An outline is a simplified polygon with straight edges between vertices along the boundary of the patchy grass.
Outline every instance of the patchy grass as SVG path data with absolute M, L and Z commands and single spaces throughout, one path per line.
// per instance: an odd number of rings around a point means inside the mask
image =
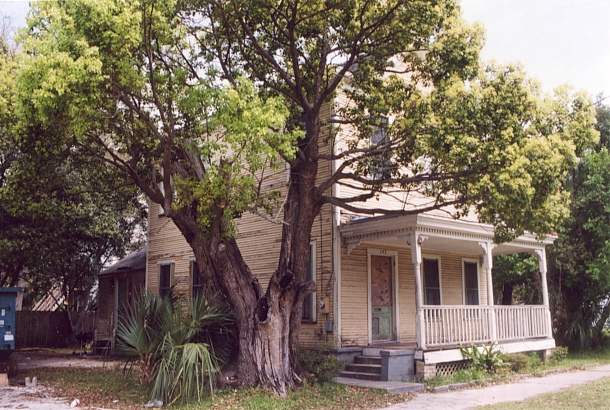
M 218 393 L 214 397 L 196 405 L 185 406 L 184 409 L 210 408 L 220 410 L 231 409 L 256 410 L 260 409 L 287 410 L 295 410 L 318 409 L 323 410 L 338 409 L 354 409 L 365 410 L 383 407 L 409 400 L 409 396 L 404 394 L 392 394 L 385 391 L 344 385 L 331 382 L 314 386 L 305 386 L 299 390 L 289 394 L 287 398 L 281 398 L 260 389 L 232 390 L 224 390 Z
M 382 390 L 364 388 L 353 386 L 347 386 L 332 382 L 314 386 L 305 386 L 296 392 L 291 392 L 287 398 L 280 398 L 261 389 L 246 389 L 242 390 L 226 389 L 219 391 L 212 397 L 207 398 L 203 402 L 189 405 L 174 405 L 170 408 L 189 410 L 205 408 L 221 410 L 231 410 L 235 409 L 252 410 L 263 409 L 294 410 L 318 409 L 322 410 L 341 409 L 370 410 L 409 400 L 409 396 L 402 394 L 392 394 Z M 72 366 L 19 371 L 17 378 L 22 381 L 25 377 L 38 376 L 38 383 L 54 390 L 57 397 L 78 398 L 82 407 L 134 410 L 141 409 L 146 400 L 138 383 L 136 373 L 124 374 L 122 367 L 77 368 Z
M 82 407 L 119 408 L 129 410 L 141 409 L 145 399 L 139 386 L 135 375 L 124 374 L 122 367 L 107 367 L 86 368 L 78 367 L 63 367 L 28 369 L 20 371 L 17 376 L 18 380 L 22 380 L 26 377 L 38 376 L 38 384 L 54 389 L 54 396 L 71 399 L 78 398 Z
M 530 410 L 559 409 L 565 409 L 569 408 L 578 409 L 607 409 L 610 402 L 610 379 L 606 378 L 593 382 L 573 387 L 563 391 L 550 393 L 538 396 L 534 398 L 518 402 L 503 403 L 495 405 L 478 407 L 477 409 L 496 410 L 519 410 L 523 409 Z

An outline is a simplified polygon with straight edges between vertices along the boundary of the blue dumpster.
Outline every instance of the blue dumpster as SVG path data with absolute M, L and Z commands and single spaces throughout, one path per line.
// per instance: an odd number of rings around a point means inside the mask
M 15 349 L 15 326 L 16 320 L 15 307 L 17 294 L 23 290 L 18 287 L 0 287 L 0 360 L 6 360 Z

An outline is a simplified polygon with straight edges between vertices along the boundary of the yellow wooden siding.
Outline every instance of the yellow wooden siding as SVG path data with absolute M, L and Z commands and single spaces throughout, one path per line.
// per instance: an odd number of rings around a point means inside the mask
M 403 343 L 416 341 L 415 281 L 410 248 L 379 246 L 372 244 L 363 244 L 353 249 L 350 255 L 347 255 L 345 246 L 342 247 L 341 274 L 342 289 L 341 302 L 342 327 L 341 332 L 341 346 L 360 345 L 368 345 L 368 279 L 367 249 L 372 248 L 398 251 L 397 259 L 398 271 L 397 279 L 398 283 L 399 341 Z M 443 305 L 463 305 L 463 287 L 462 258 L 479 258 L 476 256 L 434 252 L 424 252 L 424 257 L 439 257 L 441 272 L 441 288 Z M 481 304 L 486 304 L 486 278 L 484 269 L 479 269 L 479 284 Z
M 190 261 L 193 257 L 193 252 L 177 228 L 169 218 L 158 214 L 158 205 L 152 203 L 150 209 L 149 234 L 148 270 L 147 290 L 158 294 L 159 284 L 159 264 L 173 262 L 174 266 L 172 279 L 178 293 L 188 295 L 190 291 Z M 326 332 L 326 320 L 333 320 L 333 289 L 334 277 L 332 271 L 332 229 L 331 206 L 324 206 L 312 227 L 311 238 L 316 244 L 316 283 L 317 287 L 315 304 L 317 311 L 315 322 L 303 322 L 301 334 L 301 342 L 306 345 L 316 345 L 321 341 L 332 340 L 332 334 Z M 281 246 L 282 212 L 277 212 L 277 223 L 273 223 L 266 219 L 250 213 L 245 214 L 237 222 L 237 241 L 244 258 L 253 273 L 259 280 L 264 290 L 267 286 L 270 278 L 277 266 Z M 269 173 L 264 185 L 266 189 L 279 189 L 284 197 L 287 191 L 287 170 L 281 169 Z M 331 161 L 324 160 L 319 163 L 318 183 L 328 178 L 330 174 Z M 322 314 L 318 308 L 318 302 L 325 297 L 329 298 L 328 314 Z M 331 152 L 330 140 L 322 144 L 320 152 L 326 154 Z M 325 119 L 330 117 L 330 104 L 322 110 L 321 118 Z M 330 135 L 328 125 L 323 125 L 322 136 Z

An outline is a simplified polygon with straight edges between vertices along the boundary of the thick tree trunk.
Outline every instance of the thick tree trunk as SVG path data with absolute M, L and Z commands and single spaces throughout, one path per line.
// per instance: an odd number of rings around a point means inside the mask
M 284 208 L 284 223 L 282 233 L 282 242 L 278 265 L 263 295 L 257 280 L 244 261 L 235 239 L 222 237 L 223 213 L 219 211 L 205 240 L 197 223 L 197 218 L 187 210 L 178 211 L 166 208 L 166 215 L 171 217 L 193 250 L 204 280 L 220 290 L 231 307 L 238 330 L 237 383 L 243 386 L 260 385 L 283 396 L 295 385 L 295 368 L 298 364 L 296 354 L 299 338 L 303 298 L 315 291 L 315 281 L 305 282 L 306 267 L 309 259 L 311 228 L 320 208 L 320 196 L 316 190 L 317 160 L 298 160 L 291 168 L 291 180 Z M 304 158 L 317 158 L 317 141 L 320 129 L 318 120 L 308 125 L 308 137 L 301 141 L 299 148 L 304 152 Z

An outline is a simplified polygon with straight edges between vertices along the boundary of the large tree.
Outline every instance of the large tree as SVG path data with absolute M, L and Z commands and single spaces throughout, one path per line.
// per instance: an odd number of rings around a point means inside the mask
M 580 349 L 599 348 L 604 344 L 604 330 L 610 317 L 610 206 L 610 132 L 610 108 L 599 103 L 597 107 L 597 128 L 600 132 L 600 143 L 583 155 L 581 160 L 566 180 L 566 184 L 572 195 L 570 218 L 558 229 L 559 237 L 549 253 L 553 262 L 549 269 L 549 277 L 557 339 L 572 348 Z
M 358 205 L 389 189 L 418 190 L 431 199 L 423 207 L 407 204 L 397 215 L 455 206 L 457 218 L 475 208 L 481 220 L 495 224 L 499 241 L 528 230 L 545 235 L 567 214 L 561 180 L 574 161 L 575 152 L 595 137 L 593 114 L 583 97 L 566 93 L 544 100 L 519 67 L 478 66 L 481 30 L 461 22 L 456 1 L 236 1 L 132 2 L 75 0 L 37 3 L 23 45 L 26 55 L 19 85 L 23 108 L 38 127 L 56 129 L 55 137 L 71 142 L 123 170 L 178 227 L 193 250 L 203 277 L 223 292 L 234 313 L 239 333 L 238 382 L 243 385 L 260 384 L 281 394 L 293 386 L 303 298 L 314 289 L 314 283 L 305 281 L 311 227 L 322 206 L 329 204 L 365 214 L 386 213 L 385 209 L 369 209 Z M 277 194 L 260 191 L 267 170 L 285 161 L 290 165 L 290 180 L 283 206 L 282 244 L 277 267 L 266 289 L 261 289 L 241 255 L 234 237 L 234 220 L 247 211 L 261 212 L 273 208 Z M 343 151 L 322 149 L 328 143 L 334 146 L 336 134 L 323 132 L 330 122 L 338 123 L 348 140 Z M 349 104 L 337 108 L 333 119 L 320 114 L 339 92 L 344 92 Z M 354 197 L 340 198 L 330 195 L 332 184 L 346 184 L 359 190 Z M 339 163 L 331 175 L 319 175 L 319 169 L 330 161 Z M 384 126 L 383 137 L 371 142 L 372 133 Z M 393 117 L 393 124 L 380 124 L 381 117 Z
M 0 286 L 16 286 L 22 279 L 27 283 L 28 295 L 33 301 L 55 288 L 60 290 L 66 300 L 80 298 L 86 302 L 97 275 L 110 257 L 121 257 L 141 244 L 137 237 L 144 235 L 146 212 L 139 190 L 115 168 L 85 154 L 71 143 L 60 143 L 51 130 L 29 125 L 25 112 L 19 109 L 14 91 L 18 62 L 13 48 L 4 46 L 0 37 L 0 151 Z

